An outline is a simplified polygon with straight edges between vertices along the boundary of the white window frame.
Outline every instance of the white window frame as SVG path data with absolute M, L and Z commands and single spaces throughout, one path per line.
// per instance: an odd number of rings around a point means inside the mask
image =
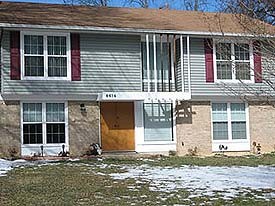
M 20 101 L 20 106 L 21 120 L 20 118 L 21 124 L 21 145 L 25 147 L 33 146 L 35 147 L 43 145 L 50 146 L 56 146 L 60 147 L 63 145 L 69 145 L 68 124 L 68 102 L 60 101 L 22 101 L 21 103 Z M 25 103 L 41 103 L 42 105 L 42 143 L 40 144 L 23 144 L 23 123 L 24 125 L 23 116 L 23 104 Z M 49 103 L 62 103 L 64 104 L 65 120 L 65 143 L 47 143 L 47 127 L 46 129 L 47 123 L 53 123 L 51 122 L 47 122 L 46 117 L 46 104 Z M 59 122 L 53 122 L 56 123 L 61 123 Z M 36 122 L 31 122 L 34 123 Z
M 253 45 L 252 41 L 235 41 L 225 40 L 213 39 L 213 53 L 214 71 L 214 82 L 221 83 L 221 82 L 226 83 L 240 83 L 240 80 L 237 79 L 236 80 L 235 59 L 235 53 L 234 44 L 242 43 L 244 44 L 248 44 L 249 46 L 249 54 L 250 72 L 250 80 L 241 80 L 243 83 L 253 83 L 255 82 L 254 75 L 254 64 L 253 49 Z M 218 43 L 230 43 L 231 45 L 231 53 L 232 71 L 232 79 L 217 79 L 217 67 L 216 48 L 216 44 Z
M 21 79 L 24 80 L 66 80 L 70 81 L 71 79 L 71 58 L 70 37 L 70 33 L 49 32 L 28 31 L 21 31 L 20 34 L 20 48 L 21 68 Z M 25 76 L 25 64 L 24 43 L 24 36 L 26 35 L 34 35 L 43 36 L 43 46 L 44 50 L 43 54 L 44 58 L 44 75 L 43 77 L 33 76 Z M 67 76 L 65 77 L 49 77 L 48 74 L 48 58 L 47 37 L 50 36 L 61 36 L 66 37 L 66 44 L 67 52 L 66 50 L 67 64 Z
M 143 143 L 146 144 L 163 144 L 172 143 L 176 141 L 176 137 L 175 130 L 176 125 L 174 111 L 174 106 L 175 104 L 171 102 L 148 102 L 144 101 L 142 104 L 142 113 L 143 131 Z M 144 105 L 147 104 L 171 104 L 171 110 L 172 108 L 171 115 L 171 131 L 172 139 L 170 140 L 145 140 L 145 120 Z
M 249 123 L 249 108 L 247 103 L 241 102 L 235 102 L 229 101 L 231 102 L 217 101 L 218 102 L 214 101 L 216 102 L 211 102 L 211 130 L 212 142 L 216 143 L 220 143 L 220 144 L 233 142 L 236 143 L 244 143 L 250 142 Z M 214 104 L 215 103 L 226 103 L 227 105 L 227 114 L 228 132 L 228 139 L 226 140 L 214 140 L 213 123 L 213 115 L 212 104 Z M 232 139 L 232 128 L 231 109 L 231 103 L 241 103 L 245 104 L 246 125 L 246 139 Z

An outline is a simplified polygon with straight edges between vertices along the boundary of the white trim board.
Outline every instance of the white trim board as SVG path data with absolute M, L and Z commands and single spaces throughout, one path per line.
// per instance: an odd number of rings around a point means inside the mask
M 81 30 L 86 32 L 91 31 L 99 31 L 118 32 L 122 32 L 143 33 L 158 33 L 169 34 L 174 33 L 172 34 L 192 35 L 196 35 L 217 36 L 234 36 L 238 37 L 242 36 L 247 37 L 263 37 L 261 38 L 267 37 L 271 37 L 269 38 L 275 37 L 275 35 L 258 35 L 242 33 L 219 32 L 214 32 L 192 31 L 184 31 L 172 30 L 150 29 L 146 29 L 124 28 L 105 27 L 81 26 L 77 26 L 55 25 L 42 25 L 22 24 L 0 23 L 0 27 L 8 28 L 21 29 L 44 29 L 65 30 L 77 30 L 75 31 Z
M 35 100 L 44 101 L 56 101 L 54 100 L 63 101 L 97 101 L 98 95 L 99 94 L 92 94 L 88 95 L 88 94 L 83 95 L 61 94 L 43 94 L 43 92 L 39 94 L 2 94 L 3 101 L 4 100 L 10 100 L 25 101 L 32 100 L 37 101 Z
M 187 93 L 181 92 L 102 92 L 98 97 L 97 101 L 142 101 L 149 102 L 156 101 L 154 102 L 163 101 L 168 101 L 172 102 L 178 100 L 190 100 L 191 98 L 191 94 L 186 92 Z

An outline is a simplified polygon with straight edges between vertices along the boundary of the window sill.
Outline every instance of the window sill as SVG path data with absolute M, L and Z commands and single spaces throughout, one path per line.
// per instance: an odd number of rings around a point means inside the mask
M 41 143 L 42 144 L 21 144 L 21 147 L 27 147 L 25 148 L 32 147 L 41 147 L 42 145 L 46 147 L 62 147 L 62 145 L 68 146 L 67 145 L 69 144 L 65 143 L 49 143 L 45 144 Z
M 62 143 L 64 144 L 21 144 L 21 155 L 24 156 L 32 156 L 36 154 L 37 155 L 42 153 L 41 149 L 41 145 L 43 145 L 43 156 L 58 156 L 59 153 L 62 152 L 62 145 L 65 145 L 65 151 L 69 151 L 69 145 L 66 143 Z
M 250 141 L 247 139 L 233 139 L 235 140 L 231 139 L 233 140 L 212 140 L 213 143 L 245 143 Z
M 32 81 L 71 81 L 71 78 L 67 77 L 22 77 L 21 80 Z

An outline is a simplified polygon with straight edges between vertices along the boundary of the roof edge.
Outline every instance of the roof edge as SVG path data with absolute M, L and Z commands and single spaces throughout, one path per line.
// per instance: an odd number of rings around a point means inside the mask
M 4 28 L 19 29 L 45 29 L 62 30 L 66 30 L 85 31 L 106 32 L 118 32 L 139 33 L 157 33 L 168 34 L 189 35 L 211 36 L 229 36 L 236 37 L 234 36 L 245 37 L 256 37 L 267 38 L 265 37 L 271 38 L 275 37 L 275 35 L 266 34 L 262 35 L 251 34 L 247 33 L 237 33 L 215 32 L 209 32 L 187 31 L 171 30 L 167 30 L 145 29 L 125 28 L 105 27 L 101 27 L 81 26 L 77 26 L 55 25 L 43 25 L 21 24 L 0 23 L 0 27 Z

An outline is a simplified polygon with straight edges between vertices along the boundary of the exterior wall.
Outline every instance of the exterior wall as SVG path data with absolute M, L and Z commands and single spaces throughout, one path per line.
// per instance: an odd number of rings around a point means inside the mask
M 11 156 L 13 152 L 12 151 L 14 148 L 14 155 L 19 156 L 20 154 L 20 147 L 21 143 L 20 132 L 20 103 L 16 101 L 5 102 L 0 100 L 0 156 Z
M 214 154 L 212 151 L 211 119 L 211 107 L 210 102 L 186 102 L 177 107 L 177 149 L 178 155 L 182 155 L 191 154 L 193 149 L 197 146 L 197 151 L 196 155 L 209 155 Z M 261 152 L 266 153 L 275 151 L 275 138 L 274 134 L 275 114 L 275 109 L 273 106 L 264 104 L 259 102 L 249 102 L 249 119 L 250 141 L 250 146 L 251 150 L 250 153 L 245 151 L 235 152 L 225 152 L 226 155 L 231 155 L 235 156 L 240 155 L 246 155 L 252 153 L 256 153 L 256 149 L 253 145 L 253 142 L 260 143 L 261 147 Z
M 182 102 L 177 108 L 176 132 L 177 134 L 177 151 L 178 155 L 184 155 L 193 153 L 189 150 L 194 150 L 197 146 L 197 151 L 196 155 L 209 155 L 212 153 L 211 132 L 211 107 L 210 102 Z
M 202 38 L 190 38 L 190 57 L 191 75 L 191 79 L 192 97 L 217 96 L 236 96 L 236 94 L 244 95 L 247 91 L 243 84 L 239 83 L 231 84 L 226 86 L 222 84 L 214 83 L 207 83 L 206 80 L 205 62 L 204 39 Z M 259 90 L 264 91 L 268 94 L 274 94 L 272 89 L 264 84 L 260 83 L 256 83 L 248 86 L 253 90 Z M 188 88 L 187 82 L 188 84 L 187 74 L 188 70 L 187 65 L 188 60 L 187 57 L 186 39 L 184 45 L 184 70 L 185 84 L 185 88 Z M 267 58 L 263 56 L 262 61 L 263 70 L 270 70 L 270 63 Z M 178 63 L 178 68 L 180 65 Z
M 264 152 L 262 153 L 275 151 L 275 119 L 275 109 L 273 106 L 267 105 L 261 105 L 260 103 L 252 102 L 249 105 L 250 126 L 251 148 L 253 153 L 253 142 L 256 142 L 256 144 L 260 143 L 261 147 L 261 151 Z
M 95 143 L 99 143 L 99 134 L 100 114 L 100 110 L 99 106 L 97 102 L 76 102 L 72 101 L 68 102 L 69 112 L 69 139 L 70 155 L 75 156 L 79 156 L 84 154 L 88 149 L 90 144 Z M 84 104 L 86 108 L 86 112 L 81 112 L 80 108 L 80 104 Z
M 81 65 L 81 81 L 41 80 L 29 81 L 31 80 L 10 80 L 10 53 L 9 32 L 5 32 L 3 40 L 3 71 L 4 75 L 3 94 L 35 94 L 39 95 L 42 92 L 46 93 L 50 95 L 54 94 L 71 95 L 85 95 L 96 94 L 103 91 L 111 92 L 115 92 L 141 91 L 142 86 L 141 77 L 141 66 L 140 43 L 140 36 L 130 35 L 125 35 L 89 34 L 80 33 Z

